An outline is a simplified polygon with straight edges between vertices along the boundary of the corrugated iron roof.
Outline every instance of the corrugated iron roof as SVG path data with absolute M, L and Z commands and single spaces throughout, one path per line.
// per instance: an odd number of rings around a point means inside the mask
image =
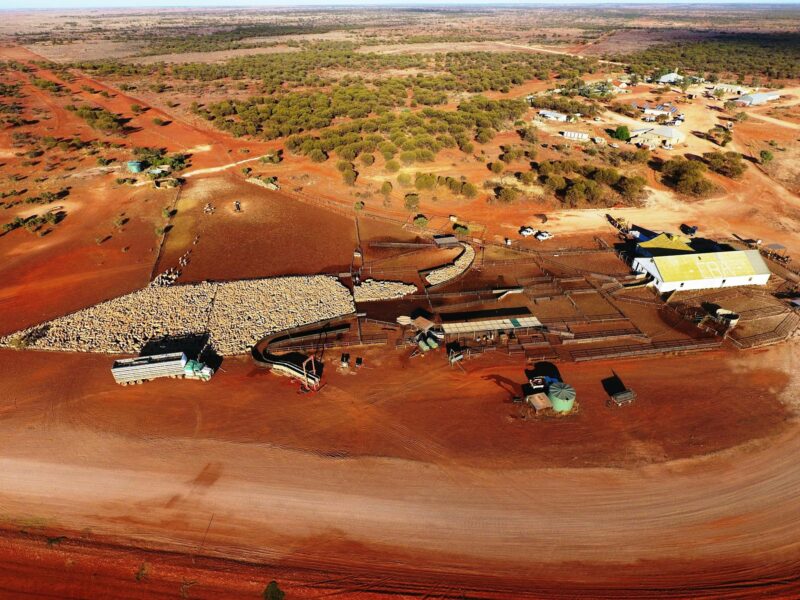
M 696 254 L 685 254 L 656 257 L 652 259 L 659 272 L 661 280 L 665 282 L 672 282 L 706 280 L 733 277 L 744 277 L 757 275 L 770 274 L 769 269 L 757 250 L 746 250 L 744 251 L 734 251 Z
M 535 317 L 517 317 L 519 318 L 496 319 L 477 321 L 472 321 L 449 323 L 443 323 L 442 328 L 446 334 L 471 333 L 483 331 L 493 331 L 532 327 L 541 327 L 541 322 Z
M 638 243 L 639 247 L 653 250 L 657 249 L 662 250 L 667 250 L 681 252 L 695 252 L 684 238 L 670 233 L 661 233 L 655 237 L 646 241 Z

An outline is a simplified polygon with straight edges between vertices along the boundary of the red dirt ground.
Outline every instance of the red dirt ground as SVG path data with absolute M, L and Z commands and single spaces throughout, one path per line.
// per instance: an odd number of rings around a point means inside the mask
M 462 597 L 698 597 L 797 596 L 800 530 L 797 342 L 766 350 L 559 366 L 562 376 L 578 390 L 579 411 L 567 418 L 534 418 L 511 401 L 525 377 L 520 359 L 488 354 L 464 364 L 467 373 L 449 368 L 442 354 L 416 358 L 390 349 L 351 350 L 366 363 L 356 375 L 336 371 L 337 352 L 329 351 L 325 387 L 318 395 L 299 395 L 295 385 L 254 368 L 248 358 L 229 358 L 211 383 L 163 381 L 127 388 L 116 387 L 109 374 L 110 356 L 0 351 L 0 522 L 9 533 L 0 539 L 0 593 L 38 597 L 257 597 L 269 579 L 285 580 L 292 597 L 373 597 L 386 592 Z M 276 145 L 237 140 L 175 119 L 163 128 L 151 124 L 161 112 L 151 108 L 122 143 L 193 152 L 192 162 L 159 268 L 171 266 L 199 232 L 202 236 L 184 276 L 192 280 L 317 271 L 346 265 L 355 242 L 351 216 L 356 190 L 344 186 L 332 160 L 319 166 L 294 156 L 275 168 L 285 193 L 250 192 L 236 163 Z M 19 230 L 0 238 L 2 333 L 144 286 L 156 260 L 159 241 L 152 230 L 176 192 L 113 187 L 114 173 L 72 179 L 66 219 L 41 239 Z M 687 205 L 657 184 L 649 205 L 623 215 L 661 229 L 700 218 L 706 233 L 792 236 L 797 230 L 797 198 L 753 167 L 739 184 L 725 183 L 727 195 Z M 549 200 L 498 206 L 481 194 L 474 201 L 424 194 L 421 208 L 444 231 L 451 213 L 485 226 L 486 239 L 502 237 L 554 210 Z M 63 107 L 71 100 L 34 89 L 25 81 L 26 102 L 51 114 L 31 129 L 41 135 L 98 137 Z M 549 214 L 557 239 L 538 247 L 593 246 L 596 231 L 607 231 L 602 210 Z M 67 86 L 85 100 L 125 114 L 137 100 L 83 76 Z M 640 395 L 634 406 L 609 410 L 601 381 L 613 371 Z M 485 162 L 446 152 L 432 170 L 481 178 Z M 362 244 L 372 239 L 414 239 L 414 234 L 391 223 L 359 219 Z M 366 199 L 367 210 L 404 222 L 403 191 L 396 186 L 391 208 L 377 195 Z M 477 285 L 500 281 L 503 269 L 485 269 L 468 281 Z M 0 56 L 31 62 L 39 57 L 19 48 L 2 48 Z M 562 259 L 595 269 L 616 268 L 595 257 Z M 361 178 L 377 189 L 382 177 L 380 159 Z M 316 196 L 336 200 L 342 210 L 328 213 L 312 203 Z M 494 159 L 497 144 L 515 141 L 507 132 L 482 149 Z M 282 212 L 297 187 L 312 196 Z M 296 251 L 298 242 L 315 250 L 277 258 L 284 245 Z M 201 209 L 211 191 L 218 213 L 208 218 Z M 83 84 L 111 91 L 109 100 L 80 90 Z M 606 308 L 587 296 L 579 305 L 593 314 Z M 130 220 L 119 232 L 110 223 L 123 211 Z M 243 200 L 243 214 L 227 213 L 234 198 Z M 49 543 L 36 535 L 58 536 L 61 531 L 71 539 Z M 134 577 L 144 561 L 152 565 L 141 582 Z M 21 169 L 20 161 L 10 156 L 4 173 Z M 248 231 L 232 253 L 225 242 Z M 75 162 L 76 173 L 93 166 L 88 158 Z M 146 554 L 130 545 L 180 554 Z M 24 205 L 6 212 L 12 216 L 30 210 Z M 394 256 L 387 264 L 405 266 L 405 259 Z M 366 249 L 368 261 L 386 257 Z
M 354 579 L 357 590 L 395 590 L 488 597 L 548 596 L 553 576 L 561 580 L 559 592 L 589 587 L 595 597 L 624 595 L 630 585 L 644 598 L 673 588 L 675 598 L 743 592 L 744 581 L 756 579 L 774 591 L 796 583 L 787 578 L 798 557 L 795 497 L 800 476 L 791 457 L 798 439 L 796 419 L 776 395 L 788 393 L 796 346 L 758 352 L 765 369 L 736 353 L 622 362 L 559 365 L 562 375 L 578 390 L 580 410 L 568 418 L 529 419 L 509 399 L 523 378 L 520 362 L 487 355 L 466 364 L 467 374 L 449 369 L 441 355 L 409 360 L 393 352 L 352 350 L 367 359 L 358 375 L 339 374 L 328 365 L 328 385 L 317 395 L 297 395 L 295 385 L 253 368 L 248 359 L 228 359 L 212 383 L 161 381 L 122 390 L 111 383 L 106 356 L 0 351 L 0 373 L 7 391 L 0 421 L 2 459 L 0 497 L 8 526 L 34 531 L 91 531 L 89 542 L 123 538 L 137 545 L 202 553 L 272 565 L 251 586 L 254 593 L 280 569 L 314 568 Z M 635 406 L 608 410 L 600 381 L 613 370 L 640 395 Z M 121 566 L 97 565 L 103 576 L 130 585 L 143 555 L 123 553 Z M 173 586 L 184 576 L 153 558 L 152 585 Z M 212 587 L 218 579 L 196 569 L 191 577 Z M 24 379 L 8 377 L 11 370 L 34 374 Z M 546 558 L 519 550 L 537 546 Z M 59 544 L 35 554 L 63 552 Z M 79 566 L 72 581 L 85 586 Z M 714 378 L 708 378 L 709 359 L 716 365 Z M 664 379 L 651 378 L 656 365 Z

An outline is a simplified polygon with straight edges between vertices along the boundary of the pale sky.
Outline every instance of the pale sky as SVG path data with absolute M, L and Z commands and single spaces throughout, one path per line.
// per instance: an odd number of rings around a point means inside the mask
M 338 6 L 388 6 L 397 7 L 420 6 L 470 6 L 513 5 L 517 6 L 530 5 L 564 6 L 571 5 L 611 6 L 620 4 L 655 5 L 713 5 L 736 4 L 755 5 L 764 8 L 766 4 L 800 4 L 800 0 L 771 0 L 767 3 L 749 0 L 649 0 L 618 0 L 600 3 L 588 2 L 584 0 L 541 0 L 537 1 L 507 0 L 500 2 L 488 2 L 483 0 L 310 0 L 217 0 L 0 0 L 0 9 L 11 10 L 42 9 L 103 8 L 187 7 L 222 8 L 249 7 L 286 7 L 309 6 L 329 7 Z

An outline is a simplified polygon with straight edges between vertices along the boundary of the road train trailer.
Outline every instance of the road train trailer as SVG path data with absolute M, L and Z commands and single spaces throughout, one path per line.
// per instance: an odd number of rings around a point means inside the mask
M 111 369 L 113 377 L 118 384 L 124 385 L 140 383 L 162 377 L 195 379 L 207 382 L 212 377 L 214 370 L 200 362 L 193 360 L 188 360 L 183 352 L 171 353 L 116 360 Z

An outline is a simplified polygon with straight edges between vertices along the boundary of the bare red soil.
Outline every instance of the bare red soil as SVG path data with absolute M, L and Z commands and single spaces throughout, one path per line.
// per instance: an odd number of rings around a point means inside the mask
M 745 594 L 757 580 L 777 593 L 794 584 L 790 574 L 796 561 L 796 471 L 791 460 L 797 423 L 776 395 L 789 393 L 794 347 L 760 352 L 765 369 L 734 354 L 560 366 L 561 375 L 578 389 L 580 410 L 569 418 L 533 419 L 509 400 L 524 377 L 519 362 L 487 355 L 466 364 L 467 374 L 449 369 L 442 355 L 410 360 L 378 350 L 355 353 L 365 356 L 365 367 L 355 375 L 337 373 L 333 355 L 326 370 L 327 386 L 317 395 L 298 395 L 294 384 L 255 369 L 247 359 L 229 359 L 211 384 L 165 380 L 122 390 L 112 383 L 106 356 L 1 351 L 0 368 L 7 392 L 1 420 L 4 521 L 15 528 L 90 532 L 84 542 L 125 539 L 140 547 L 169 549 L 273 565 L 251 587 L 255 592 L 277 572 L 293 586 L 297 580 L 280 569 L 306 568 L 337 573 L 359 583 L 352 589 L 493 597 L 543 596 L 590 588 L 596 597 L 621 595 L 633 588 L 641 598 L 673 589 L 675 598 Z M 178 591 L 182 563 L 123 552 L 120 567 L 102 562 L 96 568 L 104 576 L 142 590 L 151 584 L 131 581 L 140 561 L 151 563 L 152 584 Z M 609 410 L 600 381 L 613 370 L 640 395 L 635 406 Z M 216 577 L 242 579 L 233 586 L 250 585 L 239 570 L 209 576 L 203 563 L 191 578 L 214 588 Z M 79 566 L 65 581 L 86 586 Z M 73 553 L 57 544 L 36 554 Z M 37 491 L 45 480 L 57 493 L 43 496 Z M 32 374 L 24 380 L 7 376 L 11 369 Z M 538 547 L 548 558 L 519 552 Z M 555 576 L 562 582 L 556 592 L 548 584 Z
M 0 540 L 0 595 L 79 598 L 256 598 L 272 578 L 294 597 L 414 595 L 495 598 L 544 597 L 797 597 L 800 530 L 797 341 L 767 350 L 581 364 L 559 363 L 560 374 L 578 391 L 578 411 L 567 417 L 536 417 L 513 401 L 526 377 L 521 359 L 487 354 L 451 370 L 441 352 L 418 358 L 390 348 L 351 349 L 366 365 L 356 373 L 337 370 L 338 351 L 326 352 L 325 387 L 316 395 L 298 394 L 297 385 L 256 368 L 247 357 L 227 359 L 211 383 L 165 380 L 121 389 L 112 382 L 109 356 L 0 350 Z M 10 133 L 0 132 L 5 173 L 30 172 L 19 184 L 36 191 L 64 182 L 71 186 L 64 220 L 41 238 L 19 229 L 0 238 L 0 335 L 130 291 L 192 250 L 183 281 L 347 270 L 357 244 L 380 276 L 419 283 L 418 270 L 452 259 L 453 251 L 421 250 L 410 253 L 370 248 L 369 241 L 416 241 L 399 185 L 386 206 L 376 190 L 386 177 L 381 159 L 362 171 L 356 187 L 345 186 L 332 160 L 320 165 L 292 155 L 279 165 L 262 166 L 249 160 L 278 145 L 234 139 L 149 107 L 125 137 L 99 135 L 64 107 L 75 98 L 125 115 L 140 100 L 78 73 L 63 97 L 39 90 L 20 74 L 27 109 L 43 116 L 30 130 L 39 135 L 104 139 L 126 145 L 114 153 L 123 161 L 131 146 L 159 146 L 193 155 L 182 192 L 114 185 L 119 172 L 97 173 L 93 157 L 66 157 L 48 182 L 37 184 L 45 163 L 25 167 L 11 149 Z M 777 236 L 794 250 L 798 219 L 798 198 L 753 165 L 739 183 L 715 177 L 725 194 L 694 204 L 678 199 L 649 171 L 653 194 L 646 207 L 621 210 L 626 217 L 663 230 L 697 220 L 707 235 Z M 494 242 L 508 236 L 526 248 L 596 247 L 595 234 L 613 240 L 602 209 L 563 211 L 549 197 L 508 205 L 489 202 L 487 191 L 471 201 L 438 191 L 423 194 L 420 209 L 438 232 L 452 231 L 451 214 L 473 226 L 473 234 Z M 483 181 L 500 145 L 516 143 L 516 133 L 506 131 L 478 150 L 480 159 L 445 150 L 435 164 L 411 168 Z M 442 289 L 455 290 L 516 284 L 517 278 L 543 275 L 538 265 L 489 265 Z M 625 266 L 611 254 L 542 258 L 549 271 L 619 273 Z M 569 310 L 595 316 L 616 309 L 598 294 L 541 301 L 537 314 L 556 317 Z M 660 319 L 653 309 L 632 304 L 620 309 L 656 340 L 690 335 Z M 602 381 L 614 372 L 640 395 L 634 406 L 611 410 Z M 283 191 L 275 194 L 243 182 L 243 164 L 279 176 Z M 521 224 L 541 225 L 558 234 L 548 243 L 518 240 Z M 426 299 L 360 309 L 391 320 L 403 308 L 434 305 Z M 734 147 L 768 140 L 749 123 L 736 128 Z M 167 207 L 177 210 L 163 244 L 156 230 Z M 2 48 L 0 56 L 28 62 L 40 57 L 20 48 Z M 24 204 L 4 211 L 10 218 L 43 209 Z M 490 246 L 480 259 L 503 261 L 507 252 Z M 357 219 L 353 204 L 361 197 L 367 206 Z M 83 85 L 109 92 L 108 98 L 82 90 Z M 36 75 L 57 81 L 57 74 L 38 68 Z M 712 144 L 693 140 L 693 150 L 710 150 Z M 515 92 L 539 90 L 539 81 Z M 171 122 L 156 127 L 154 116 Z

